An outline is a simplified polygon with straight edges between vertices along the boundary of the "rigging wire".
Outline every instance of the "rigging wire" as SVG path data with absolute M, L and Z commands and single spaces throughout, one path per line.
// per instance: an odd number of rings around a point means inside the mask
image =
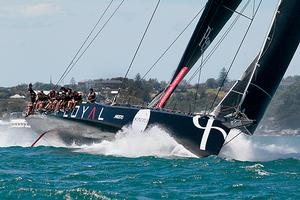
M 194 100 L 194 111 L 196 109 L 197 97 L 199 91 L 200 83 L 201 74 L 201 70 L 199 70 L 199 74 L 197 84 L 195 95 Z M 200 65 L 204 64 L 203 63 L 203 59 L 204 55 L 202 55 L 201 58 L 201 64 Z
M 215 52 L 225 39 L 234 26 L 237 22 L 241 16 L 242 15 L 238 14 L 231 24 L 221 37 L 219 40 L 211 50 L 208 54 L 204 60 L 204 62 L 202 66 L 200 65 L 197 69 L 188 80 L 188 82 L 190 82 L 194 79 L 197 74 L 208 61 Z M 244 6 L 240 12 L 241 13 L 243 13 L 249 4 L 251 0 L 248 0 L 246 4 Z
M 163 57 L 169 50 L 174 44 L 181 36 L 189 27 L 199 15 L 201 12 L 202 14 L 202 12 L 205 7 L 204 5 L 198 12 L 190 21 L 187 25 L 180 33 L 172 42 L 158 58 L 148 70 L 142 77 L 143 80 L 149 73 L 149 72 L 153 70 L 156 65 Z
M 251 21 L 250 22 L 243 37 L 241 42 L 234 56 L 232 61 L 226 74 L 223 80 L 221 85 L 218 90 L 216 95 L 215 96 L 213 101 L 209 110 L 211 111 L 214 106 L 214 105 L 221 90 L 224 85 L 225 82 L 227 77 L 228 77 L 228 75 L 235 61 L 246 38 L 246 36 L 247 36 L 251 26 L 258 11 L 260 7 L 262 0 L 260 0 L 260 1 L 256 10 Z
M 222 43 L 230 32 L 241 16 L 241 15 L 238 14 L 230 25 L 218 41 L 205 58 L 203 62 L 199 66 L 196 70 L 191 76 L 188 80 L 187 83 L 188 83 L 187 85 L 191 82 L 202 69 L 209 60 L 211 57 Z M 240 13 L 243 13 L 249 4 L 251 0 L 248 0 L 247 2 L 241 10 Z M 173 100 L 175 99 L 171 99 L 171 103 Z
M 158 1 L 154 10 L 149 21 L 145 30 L 139 43 L 137 48 L 131 61 L 124 76 L 123 77 L 121 85 L 119 88 L 118 93 L 114 99 L 113 102 L 117 101 L 116 100 L 116 97 L 120 95 L 119 94 L 121 90 L 124 85 L 124 82 L 127 77 L 129 72 L 132 67 L 134 61 L 141 46 L 143 41 L 150 26 L 155 14 L 157 10 L 161 0 L 158 0 Z
M 190 56 L 188 60 L 187 59 L 186 63 L 190 63 L 191 60 L 194 54 L 197 53 L 197 48 L 194 48 L 190 54 Z M 212 21 L 217 14 L 217 11 L 215 11 L 211 17 L 210 22 Z M 197 42 L 196 40 L 192 41 L 190 39 L 190 42 L 193 42 L 191 43 L 193 47 L 195 43 L 197 43 Z M 205 16 L 203 14 L 202 17 L 207 18 L 208 16 L 208 11 Z M 222 5 L 217 5 L 217 8 L 215 9 L 219 10 L 219 9 L 221 6 Z M 203 43 L 201 48 L 202 50 L 203 45 Z M 200 46 L 200 44 L 198 44 L 196 45 Z M 209 5 L 212 6 L 212 4 Z M 204 39 L 206 38 L 201 38 Z M 209 8 L 210 10 L 210 7 Z M 202 28 L 202 25 L 201 26 Z
M 197 109 L 196 108 L 197 97 L 200 83 L 201 74 L 201 70 L 200 69 L 198 76 L 197 85 L 194 97 L 194 103 L 193 107 L 194 109 L 193 110 Z M 204 52 L 203 53 L 202 51 L 201 60 L 200 66 L 203 64 Z
M 103 30 L 111 19 L 116 13 L 119 9 L 125 0 L 122 0 L 115 10 L 114 11 L 103 25 L 101 28 L 93 38 L 84 50 L 76 60 L 73 64 L 71 68 L 69 69 L 67 73 L 64 77 L 65 78 L 70 72 L 81 58 L 91 45 Z
M 241 134 L 244 132 L 240 131 L 239 132 L 238 134 L 237 134 L 232 138 L 228 141 L 222 145 L 222 148 L 231 142 L 235 139 Z
M 97 22 L 93 27 L 84 41 L 78 50 L 65 70 L 55 85 L 54 87 L 55 89 L 58 85 L 64 78 L 63 78 L 69 69 L 80 52 L 86 43 L 89 39 L 92 34 L 95 30 L 106 13 L 108 9 L 109 9 L 112 4 L 114 0 L 111 0 L 104 11 L 99 18 Z
M 238 13 L 237 14 L 242 16 L 247 19 L 251 21 L 252 19 L 252 18 L 242 13 L 235 10 L 233 10 L 230 8 L 226 6 L 222 6 L 225 8 L 234 13 Z

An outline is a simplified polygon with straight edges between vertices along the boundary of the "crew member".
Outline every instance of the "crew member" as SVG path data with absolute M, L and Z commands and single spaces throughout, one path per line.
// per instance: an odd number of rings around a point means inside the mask
M 50 110 L 50 111 L 54 110 L 55 106 L 54 108 L 54 103 L 56 99 L 55 100 L 56 92 L 53 88 L 48 94 L 47 97 L 48 95 L 48 103 L 45 107 L 46 110 Z
M 32 88 L 32 84 L 30 82 L 28 89 L 28 91 L 30 95 L 31 103 L 34 104 L 36 100 L 36 93 L 35 92 Z
M 76 105 L 80 104 L 82 101 L 82 97 L 81 93 L 80 93 L 76 91 L 75 90 L 73 98 L 75 102 L 72 109 L 74 109 Z
M 36 94 L 34 90 L 32 88 L 32 84 L 30 83 L 28 87 L 28 91 L 30 96 L 30 102 L 27 106 L 27 112 L 26 116 L 27 116 L 33 113 L 33 111 L 35 104 L 34 106 L 36 99 Z
M 72 89 L 68 88 L 68 90 L 66 94 L 66 99 L 65 99 L 67 103 L 66 110 L 71 110 L 73 107 L 75 103 L 74 98 L 74 91 L 73 93 Z
M 42 89 L 39 93 L 38 91 L 37 97 L 38 96 L 36 105 L 36 109 L 39 110 L 43 109 L 46 105 L 48 102 L 48 98 L 47 96 L 43 91 Z
M 91 88 L 89 94 L 88 95 L 87 102 L 92 103 L 94 103 L 96 100 L 96 94 L 93 89 L 94 88 Z

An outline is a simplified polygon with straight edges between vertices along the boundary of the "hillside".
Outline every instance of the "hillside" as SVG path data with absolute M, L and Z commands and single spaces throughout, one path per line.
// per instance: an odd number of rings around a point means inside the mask
M 278 90 L 274 97 L 262 123 L 264 125 L 263 129 L 269 129 L 276 130 L 280 131 L 288 129 L 292 129 L 294 130 L 299 129 L 300 131 L 300 126 L 299 122 L 300 118 L 300 79 L 298 75 L 292 78 L 290 77 L 286 78 L 281 85 Z
M 283 80 L 270 105 L 261 123 L 260 130 L 262 132 L 269 130 L 281 131 L 287 129 L 300 129 L 300 125 L 299 121 L 300 117 L 300 76 L 294 76 L 292 77 L 288 77 Z M 204 83 L 193 85 L 184 82 L 178 87 L 176 91 L 171 97 L 166 106 L 167 109 L 177 110 L 188 113 L 193 112 L 202 112 L 208 110 L 212 107 L 213 100 L 215 99 L 218 89 L 218 84 L 216 79 L 209 79 Z M 166 82 L 160 82 L 155 79 L 142 80 L 138 74 L 134 79 L 126 79 L 123 85 L 118 102 L 119 103 L 137 105 L 147 105 L 155 95 L 159 93 L 162 89 L 166 87 Z M 82 92 L 84 96 L 91 86 L 98 92 L 98 101 L 109 103 L 114 97 L 113 91 L 117 91 L 120 86 L 122 78 L 115 78 L 111 79 L 103 79 L 91 80 L 84 82 L 74 83 L 66 86 Z M 7 88 L 0 87 L 0 117 L 4 118 L 7 113 L 23 111 L 26 106 L 26 101 L 29 99 L 10 99 L 11 96 L 16 94 L 27 95 L 27 85 L 24 84 L 13 87 Z M 234 82 L 228 82 L 223 90 L 218 95 L 216 99 L 215 105 L 221 100 Z M 50 84 L 36 83 L 33 86 L 35 90 L 50 90 L 54 86 Z

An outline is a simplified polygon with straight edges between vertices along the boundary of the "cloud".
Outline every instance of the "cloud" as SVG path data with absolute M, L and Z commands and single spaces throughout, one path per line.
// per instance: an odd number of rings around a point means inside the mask
M 55 14 L 61 11 L 61 8 L 57 5 L 56 5 L 49 3 L 37 3 L 37 4 L 9 5 L 1 6 L 0 11 L 0 16 L 5 17 L 38 17 L 46 15 L 50 15 Z
M 44 15 L 49 15 L 54 14 L 60 11 L 61 10 L 59 6 L 53 4 L 47 3 L 38 3 L 40 4 L 28 5 L 20 6 L 18 10 L 20 14 L 24 15 L 22 16 L 32 17 L 36 17 Z

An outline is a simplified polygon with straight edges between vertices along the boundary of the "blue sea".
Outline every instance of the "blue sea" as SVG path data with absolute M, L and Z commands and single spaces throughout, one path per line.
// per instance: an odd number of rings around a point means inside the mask
M 250 137 L 240 136 L 225 147 L 219 156 L 212 156 L 205 158 L 197 158 L 186 150 L 160 129 L 156 128 L 142 136 L 126 131 L 119 133 L 114 141 L 107 141 L 97 144 L 82 146 L 66 146 L 53 136 L 49 136 L 41 141 L 37 147 L 32 148 L 28 147 L 38 135 L 30 130 L 24 130 L 0 129 L 0 199 L 144 199 L 293 199 L 300 199 L 300 136 L 271 135 L 267 136 L 258 135 Z

